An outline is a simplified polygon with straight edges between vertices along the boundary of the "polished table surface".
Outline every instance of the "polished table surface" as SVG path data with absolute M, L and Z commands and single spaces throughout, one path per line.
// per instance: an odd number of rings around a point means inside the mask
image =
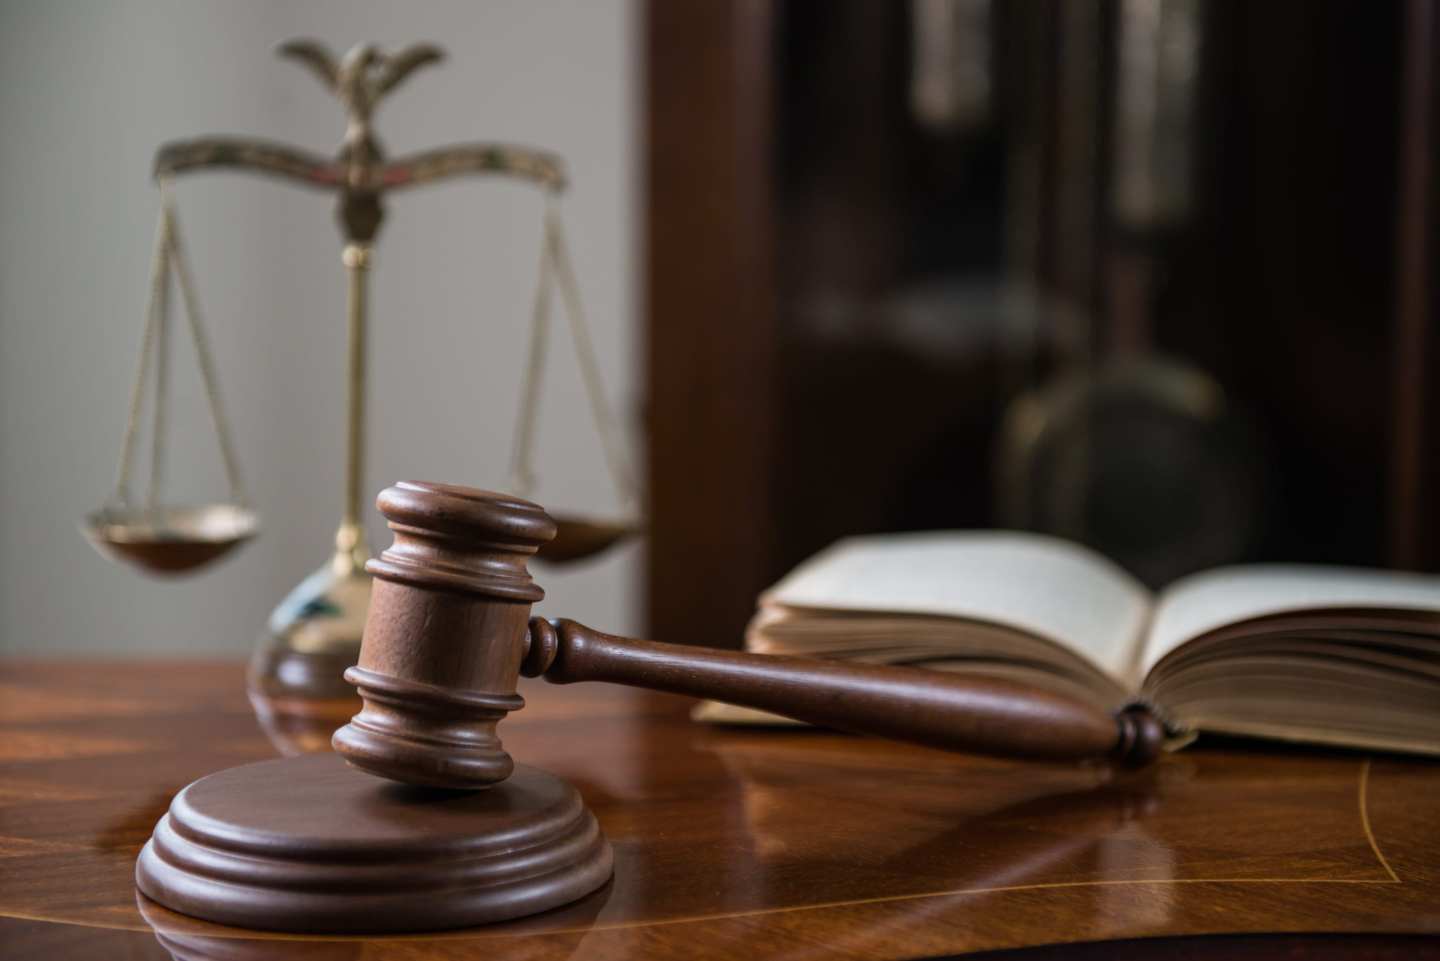
M 483 929 L 382 939 L 304 939 L 223 928 L 177 915 L 136 896 L 134 857 L 176 791 L 198 776 L 295 749 L 301 730 L 266 736 L 244 695 L 239 664 L 173 660 L 148 662 L 0 662 L 0 958 L 214 958 L 761 959 L 899 959 L 1018 949 L 1023 957 L 1440 957 L 1440 918 L 1440 764 L 1396 757 L 1237 744 L 1191 747 L 1136 775 L 1094 767 L 1007 763 L 819 732 L 716 729 L 693 724 L 685 700 L 601 685 L 522 685 L 528 706 L 500 726 L 507 748 L 521 761 L 557 772 L 578 786 L 616 848 L 616 878 L 593 896 L 557 912 Z

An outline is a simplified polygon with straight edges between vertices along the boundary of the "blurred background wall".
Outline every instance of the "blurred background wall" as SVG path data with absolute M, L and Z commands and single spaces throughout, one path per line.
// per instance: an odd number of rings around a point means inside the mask
M 224 561 L 178 582 L 155 582 L 99 558 L 76 526 L 110 491 L 140 339 L 157 200 L 149 174 L 154 149 L 163 141 L 209 133 L 256 134 L 330 154 L 344 132 L 342 110 L 311 76 L 271 52 L 278 41 L 307 35 L 340 52 L 364 40 L 392 49 L 417 41 L 436 41 L 450 54 L 445 64 L 418 72 L 379 108 L 377 129 L 392 155 L 452 141 L 495 139 L 549 148 L 568 160 L 572 183 L 563 208 L 610 395 L 629 425 L 635 411 L 637 137 L 635 11 L 627 0 L 582 3 L 218 2 L 214 0 L 55 3 L 44 0 L 0 2 L 0 494 L 0 653 L 247 652 L 280 596 L 327 558 L 341 505 L 344 409 L 344 283 L 331 198 L 247 175 L 201 174 L 179 181 L 177 197 L 241 463 L 262 523 L 262 536 Z M 526 186 L 472 178 L 392 198 L 372 281 L 369 489 L 405 477 L 493 486 L 504 484 L 538 253 L 541 196 Z M 614 506 L 570 347 L 555 336 L 541 415 L 540 501 L 605 511 Z M 191 351 L 175 315 L 168 490 L 188 503 L 224 497 L 222 473 Z M 542 573 L 549 608 L 614 631 L 635 629 L 638 547 L 628 546 L 581 567 Z M 377 551 L 389 541 L 371 511 L 371 543 Z

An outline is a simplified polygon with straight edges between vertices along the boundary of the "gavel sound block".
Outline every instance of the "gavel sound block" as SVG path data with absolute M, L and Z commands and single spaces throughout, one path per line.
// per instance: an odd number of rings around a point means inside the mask
M 1159 751 L 1163 731 L 1150 713 L 1132 709 L 1113 715 L 1053 694 L 997 680 L 915 670 L 712 651 L 609 636 L 569 622 L 530 618 L 530 606 L 544 596 L 527 571 L 526 560 L 555 533 L 555 524 L 539 506 L 499 494 L 440 484 L 401 483 L 381 493 L 378 504 L 395 535 L 394 544 L 366 567 L 376 578 L 359 663 L 345 673 L 363 697 L 363 710 L 333 736 L 337 755 L 312 755 L 242 766 L 200 779 L 179 793 L 137 860 L 136 883 L 145 895 L 178 912 L 238 926 L 317 933 L 380 933 L 468 926 L 532 914 L 573 901 L 604 885 L 612 873 L 611 849 L 575 789 L 551 774 L 513 763 L 495 731 L 499 721 L 524 705 L 515 688 L 521 673 L 555 682 L 608 681 L 739 703 L 827 726 L 958 750 L 1029 758 L 1108 759 L 1127 766 L 1148 763 Z

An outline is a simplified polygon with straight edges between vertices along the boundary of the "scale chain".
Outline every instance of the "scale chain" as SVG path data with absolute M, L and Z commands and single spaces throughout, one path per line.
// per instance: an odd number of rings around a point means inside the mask
M 552 204 L 546 211 L 546 240 L 569 322 L 582 376 L 588 395 L 592 414 L 612 480 L 625 506 L 633 511 L 637 506 L 637 491 L 617 422 L 606 398 L 597 357 L 564 236 L 561 219 Z
M 148 513 L 153 513 L 156 509 L 163 477 L 164 459 L 163 439 L 166 435 L 166 424 L 168 412 L 170 308 L 168 279 L 173 261 L 167 256 L 165 278 L 155 291 L 156 336 L 154 346 L 155 382 L 154 405 L 152 413 L 151 466 L 147 489 L 145 508 Z M 166 217 L 165 239 L 173 250 L 174 223 Z
M 130 484 L 134 451 L 138 438 L 140 417 L 151 356 L 154 352 L 160 320 L 159 313 L 165 309 L 170 266 L 169 259 L 169 236 L 170 222 L 162 212 L 157 221 L 155 248 L 153 256 L 145 323 L 137 372 L 132 389 L 128 414 L 112 501 L 119 506 L 128 506 L 130 502 Z
M 224 468 L 233 500 L 240 505 L 248 505 L 220 396 L 213 362 L 192 275 L 180 237 L 178 220 L 169 188 L 168 178 L 161 178 L 160 183 L 162 215 L 167 225 L 166 235 L 192 338 L 211 417 L 216 433 Z
M 511 491 L 521 497 L 530 497 L 535 485 L 533 466 L 533 441 L 540 399 L 549 329 L 552 268 L 547 226 L 545 235 L 542 239 L 536 287 L 532 309 L 532 319 L 527 361 L 522 373 L 521 402 L 517 411 L 510 475 Z

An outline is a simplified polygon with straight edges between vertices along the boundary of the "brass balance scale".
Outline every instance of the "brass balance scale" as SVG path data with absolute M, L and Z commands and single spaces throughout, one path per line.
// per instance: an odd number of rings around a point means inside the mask
M 250 697 L 273 736 L 298 751 L 309 747 L 304 732 L 313 729 L 328 738 L 329 722 L 353 714 L 354 694 L 340 676 L 357 658 L 372 583 L 363 566 L 370 555 L 363 527 L 367 293 L 374 243 L 383 219 L 382 199 L 393 192 L 474 173 L 507 176 L 534 183 L 546 195 L 540 263 L 514 439 L 509 489 L 523 498 L 534 490 L 533 450 L 549 327 L 552 289 L 560 291 L 595 424 L 621 507 L 615 518 L 558 514 L 559 535 L 541 553 L 541 559 L 558 564 L 593 556 L 641 530 L 636 486 L 618 426 L 607 402 L 557 207 L 566 182 L 561 159 L 547 152 L 500 144 L 457 144 L 387 160 L 372 130 L 371 116 L 379 101 L 416 69 L 443 59 L 440 49 L 420 44 L 387 56 L 371 45 L 357 46 L 338 61 L 321 44 L 301 39 L 283 44 L 277 52 L 306 66 L 345 106 L 349 126 L 335 158 L 252 138 L 210 137 L 162 145 L 153 166 L 160 193 L 160 214 L 140 360 L 130 402 L 114 492 L 106 505 L 86 518 L 84 531 L 101 552 L 151 575 L 173 575 L 195 571 L 225 555 L 258 533 L 258 519 L 245 493 L 220 394 L 190 265 L 181 237 L 172 186 L 174 178 L 193 171 L 235 169 L 266 174 L 337 195 L 348 289 L 348 426 L 343 511 L 331 559 L 291 591 L 275 609 L 250 666 Z M 229 501 L 199 506 L 169 505 L 161 495 L 166 409 L 170 290 L 172 275 L 179 290 L 230 491 Z M 138 504 L 130 490 L 147 384 L 153 382 L 150 467 L 147 494 Z

